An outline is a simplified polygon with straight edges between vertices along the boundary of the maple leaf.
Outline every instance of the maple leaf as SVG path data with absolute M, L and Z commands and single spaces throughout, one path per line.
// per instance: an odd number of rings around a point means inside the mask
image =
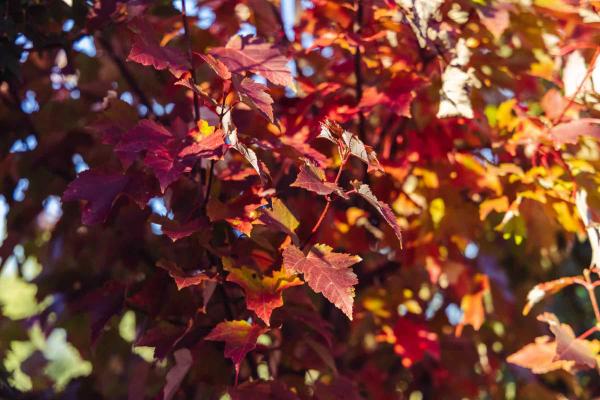
M 578 120 L 562 123 L 550 129 L 549 133 L 554 143 L 558 145 L 565 144 L 576 144 L 580 136 L 590 136 L 600 140 L 600 119 L 594 118 L 583 118 Z
M 300 225 L 296 218 L 280 199 L 276 198 L 271 198 L 272 209 L 267 208 L 263 209 L 260 219 L 263 223 L 276 228 L 291 236 L 294 240 L 298 239 L 295 233 L 296 228 Z
M 209 159 L 218 159 L 222 157 L 223 149 L 225 144 L 222 130 L 217 130 L 213 133 L 203 137 L 188 146 L 184 147 L 177 156 L 181 157 L 192 156 Z
M 402 248 L 402 235 L 401 230 L 396 220 L 395 214 L 387 204 L 378 200 L 372 192 L 369 186 L 361 183 L 357 181 L 353 181 L 352 184 L 355 189 L 357 194 L 364 198 L 368 202 L 381 214 L 384 219 L 393 230 L 398 239 L 400 243 L 400 247 Z
M 91 339 L 93 344 L 98 339 L 108 321 L 115 315 L 119 314 L 123 308 L 124 304 L 126 287 L 123 283 L 116 281 L 109 281 L 101 287 L 88 293 L 77 301 L 74 308 L 76 312 L 85 312 L 89 315 L 91 324 Z
M 319 243 L 313 247 L 306 256 L 300 249 L 293 245 L 288 246 L 283 253 L 283 266 L 291 272 L 304 274 L 305 280 L 314 291 L 322 294 L 337 307 L 351 320 L 354 295 L 354 285 L 358 284 L 358 279 L 350 267 L 363 260 L 358 256 L 342 253 L 335 253 L 331 247 Z
M 429 354 L 436 359 L 440 359 L 440 346 L 436 334 L 427 330 L 424 324 L 407 318 L 399 318 L 393 329 L 395 340 L 395 344 L 394 348 L 395 352 L 401 355 L 406 359 L 405 366 L 409 366 L 416 362 L 421 361 L 425 356 L 425 354 Z
M 139 338 L 135 342 L 135 346 L 154 347 L 154 358 L 159 360 L 165 358 L 171 351 L 191 330 L 193 326 L 193 319 L 189 319 L 186 325 L 174 325 L 164 321 L 160 321 L 151 328 L 147 328 Z
M 311 191 L 320 195 L 329 195 L 334 192 L 344 198 L 348 197 L 339 186 L 334 183 L 325 181 L 325 172 L 316 166 L 308 163 L 308 162 L 300 166 L 300 170 L 295 181 L 289 186 L 294 187 L 299 187 Z
M 557 346 L 556 349 L 555 360 L 573 361 L 575 366 L 579 368 L 597 368 L 596 353 L 592 348 L 591 343 L 586 340 L 576 338 L 572 328 L 569 325 L 560 323 L 558 319 L 554 314 L 549 313 L 545 313 L 536 318 L 540 321 L 547 323 L 552 333 L 554 334 Z
M 216 281 L 216 278 L 204 272 L 196 271 L 190 274 L 180 268 L 174 263 L 170 261 L 166 260 L 160 260 L 157 262 L 157 266 L 167 271 L 169 274 L 175 281 L 178 290 L 191 286 L 199 285 L 206 281 Z
M 204 219 L 199 218 L 190 220 L 184 223 L 180 223 L 176 221 L 166 218 L 162 218 L 159 223 L 161 226 L 161 231 L 174 242 L 181 239 L 188 237 L 195 233 L 200 231 L 208 227 L 208 222 Z
M 227 43 L 226 47 L 220 47 L 211 49 L 209 53 L 224 64 L 228 68 L 230 72 L 241 74 L 247 72 L 255 73 L 262 76 L 272 83 L 277 85 L 286 86 L 293 90 L 295 89 L 291 72 L 287 66 L 288 60 L 278 50 L 268 43 L 264 42 L 257 38 L 235 36 Z
M 262 84 L 256 82 L 250 78 L 245 77 L 240 81 L 234 80 L 234 86 L 240 97 L 243 102 L 251 107 L 260 111 L 270 122 L 274 122 L 273 110 L 272 106 L 273 100 L 267 91 L 268 87 Z
M 245 382 L 234 388 L 230 389 L 229 394 L 233 400 L 299 400 L 298 395 L 288 389 L 282 382 L 274 381 L 251 381 L 249 382 Z
M 133 128 L 124 134 L 115 149 L 125 167 L 128 167 L 138 154 L 145 151 L 144 164 L 153 171 L 160 184 L 162 193 L 173 182 L 179 178 L 185 172 L 191 170 L 191 163 L 178 159 L 178 154 L 182 145 L 182 140 L 174 135 L 163 126 L 151 120 L 146 119 L 141 121 Z
M 569 286 L 575 283 L 577 277 L 565 277 L 535 285 L 529 292 L 527 296 L 527 303 L 523 310 L 523 315 L 527 315 L 530 311 L 533 306 L 543 299 L 547 295 L 556 293 L 565 287 Z
M 485 319 L 484 296 L 489 295 L 490 291 L 489 284 L 489 279 L 486 275 L 478 274 L 473 281 L 478 285 L 478 289 L 474 293 L 470 293 L 464 296 L 461 301 L 461 309 L 463 312 L 463 316 L 455 331 L 457 336 L 461 336 L 464 325 L 470 325 L 477 331 L 480 329 Z
M 534 373 L 541 374 L 556 370 L 562 369 L 571 372 L 575 363 L 571 361 L 555 359 L 557 343 L 547 336 L 536 337 L 534 342 L 525 346 L 518 351 L 510 355 L 507 359 L 508 362 L 531 370 Z
M 263 165 L 259 162 L 258 157 L 254 151 L 239 140 L 237 130 L 231 119 L 231 108 L 222 115 L 222 124 L 225 135 L 226 143 L 238 151 L 251 165 L 260 177 L 262 182 L 267 182 L 269 176 Z M 217 108 L 217 111 L 220 112 L 221 108 Z
M 151 187 L 145 178 L 139 174 L 129 175 L 125 175 L 118 173 L 106 173 L 93 170 L 86 170 L 78 175 L 74 181 L 69 184 L 63 195 L 63 200 L 68 201 L 81 200 L 85 201 L 82 211 L 82 222 L 87 225 L 91 225 L 104 222 L 108 216 L 113 205 L 117 198 L 122 195 L 126 195 L 136 202 L 140 208 L 144 208 L 152 195 Z
M 206 340 L 215 341 L 220 341 L 225 342 L 225 346 L 224 355 L 233 361 L 235 367 L 236 375 L 235 381 L 237 386 L 237 383 L 241 363 L 247 353 L 253 350 L 256 346 L 257 340 L 260 335 L 265 333 L 269 330 L 256 324 L 252 324 L 242 320 L 235 320 L 233 321 L 225 321 L 217 324 L 205 338 Z
M 288 274 L 285 270 L 273 271 L 272 276 L 260 276 L 256 271 L 246 267 L 236 268 L 230 267 L 225 269 L 230 272 L 227 277 L 227 281 L 235 283 L 242 287 L 246 296 L 246 304 L 248 309 L 254 311 L 259 318 L 264 321 L 267 326 L 270 324 L 270 318 L 274 309 L 282 306 L 283 302 L 282 293 L 284 289 L 304 284 L 300 279 L 293 275 Z
M 193 363 L 193 359 L 190 350 L 183 348 L 174 352 L 175 364 L 169 371 L 166 376 L 166 383 L 163 392 L 163 400 L 170 400 L 174 397 L 182 382 Z
M 345 154 L 349 153 L 363 161 L 368 167 L 368 171 L 377 170 L 383 170 L 378 160 L 375 152 L 371 147 L 364 144 L 358 136 L 344 129 L 339 125 L 335 121 L 327 120 L 321 124 L 321 130 L 318 137 L 326 139 L 336 144 L 340 147 L 341 154 Z
M 205 54 L 193 53 L 199 56 L 207 63 L 218 76 L 225 80 L 231 79 L 232 75 L 227 66 L 220 61 L 209 54 Z
M 467 118 L 473 118 L 474 114 L 469 95 L 468 88 L 476 83 L 474 78 L 472 69 L 465 70 L 470 58 L 471 53 L 464 38 L 460 38 L 455 48 L 455 56 L 446 67 L 442 75 L 442 87 L 439 94 L 441 98 L 437 118 L 455 117 L 459 116 Z
M 149 28 L 138 24 L 135 28 L 140 30 L 139 34 L 135 35 L 134 43 L 126 60 L 131 61 L 147 66 L 151 66 L 158 70 L 163 70 L 167 69 L 178 79 L 188 72 L 190 68 L 190 64 L 183 52 L 175 48 L 163 47 L 158 43 L 153 41 L 153 35 L 149 32 Z

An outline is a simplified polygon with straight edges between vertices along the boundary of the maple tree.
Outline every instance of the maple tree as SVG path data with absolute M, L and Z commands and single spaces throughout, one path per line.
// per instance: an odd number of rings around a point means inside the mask
M 185 0 L 163 1 L 129 0 L 3 2 L 0 36 L 0 263 L 0 398 L 259 399 L 540 399 L 597 397 L 600 348 L 600 311 L 596 294 L 600 280 L 600 2 L 595 0 Z

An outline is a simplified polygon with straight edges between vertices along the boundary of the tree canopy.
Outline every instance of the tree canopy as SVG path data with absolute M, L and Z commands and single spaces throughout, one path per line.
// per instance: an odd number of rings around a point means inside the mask
M 595 292 L 600 280 L 600 0 L 104 0 L 23 0 L 0 2 L 0 399 L 320 399 L 521 399 L 594 398 L 599 395 L 600 313 Z

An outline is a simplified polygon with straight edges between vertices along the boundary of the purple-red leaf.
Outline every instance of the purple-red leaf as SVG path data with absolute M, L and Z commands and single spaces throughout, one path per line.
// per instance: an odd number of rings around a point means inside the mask
M 342 253 L 335 253 L 331 247 L 321 244 L 314 246 L 306 256 L 301 250 L 293 245 L 288 246 L 283 253 L 283 266 L 291 272 L 304 274 L 305 280 L 315 292 L 321 293 L 351 320 L 354 296 L 354 287 L 359 281 L 350 267 L 362 259 L 358 256 Z
M 128 61 L 132 61 L 147 66 L 151 66 L 158 70 L 163 70 L 168 69 L 176 78 L 180 78 L 189 71 L 190 65 L 184 53 L 176 48 L 162 47 L 157 43 L 153 42 L 152 35 L 148 35 L 143 29 L 140 33 L 135 36 L 133 45 L 127 59 Z
M 243 102 L 252 107 L 260 111 L 270 122 L 274 122 L 272 103 L 273 105 L 273 99 L 267 91 L 268 87 L 262 84 L 256 82 L 250 78 L 243 78 L 239 83 L 234 80 L 235 87 Z
M 212 49 L 209 53 L 224 64 L 228 68 L 230 72 L 241 74 L 247 72 L 258 74 L 262 76 L 272 83 L 277 85 L 286 86 L 294 90 L 294 85 L 292 75 L 287 65 L 288 61 L 279 51 L 270 44 L 262 41 L 256 38 L 251 38 L 235 36 L 227 43 L 226 47 L 220 47 Z
M 201 138 L 199 141 L 195 142 L 184 148 L 179 153 L 179 157 L 192 156 L 210 159 L 219 159 L 223 153 L 223 147 L 225 144 L 222 130 L 216 130 L 215 132 L 207 136 Z
M 216 59 L 210 54 L 204 54 L 194 53 L 201 57 L 213 70 L 218 76 L 225 80 L 231 79 L 231 73 L 225 64 L 220 61 Z
M 82 222 L 87 225 L 91 225 L 104 222 L 108 216 L 115 200 L 121 195 L 126 195 L 135 201 L 141 209 L 143 208 L 152 196 L 151 190 L 145 178 L 140 175 L 125 175 L 118 173 L 105 173 L 92 170 L 88 170 L 83 172 L 72 182 L 68 186 L 63 195 L 63 200 L 68 201 L 81 200 L 85 201 L 82 211 Z
M 207 228 L 207 221 L 204 219 L 195 219 L 188 221 L 184 223 L 179 223 L 165 218 L 161 224 L 161 228 L 162 232 L 174 242 L 181 239 L 188 237 L 197 232 L 203 229 Z
M 166 383 L 163 392 L 163 400 L 171 400 L 175 395 L 192 364 L 193 360 L 191 353 L 188 349 L 182 348 L 174 352 L 175 364 L 169 371 L 166 376 Z
M 131 164 L 140 152 L 145 152 L 144 164 L 153 171 L 160 184 L 161 188 L 163 192 L 169 185 L 180 177 L 184 172 L 188 172 L 191 168 L 189 164 L 177 158 L 182 146 L 182 139 L 178 138 L 163 126 L 153 121 L 145 119 L 141 121 L 133 128 L 124 134 L 115 149 L 125 167 Z

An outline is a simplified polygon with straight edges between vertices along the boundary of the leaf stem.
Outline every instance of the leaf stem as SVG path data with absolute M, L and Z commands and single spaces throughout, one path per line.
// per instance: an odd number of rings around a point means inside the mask
M 317 221 L 311 230 L 309 234 L 300 247 L 303 249 L 307 246 L 318 231 L 319 230 L 330 207 L 332 202 L 332 197 L 327 195 L 327 200 L 326 204 L 319 217 Z M 335 179 L 334 184 L 338 184 L 341 177 L 342 172 L 349 158 L 349 152 L 343 158 Z
M 584 332 L 581 335 L 577 336 L 577 339 L 584 339 L 596 332 L 597 332 L 600 330 L 598 326 L 595 325 Z

